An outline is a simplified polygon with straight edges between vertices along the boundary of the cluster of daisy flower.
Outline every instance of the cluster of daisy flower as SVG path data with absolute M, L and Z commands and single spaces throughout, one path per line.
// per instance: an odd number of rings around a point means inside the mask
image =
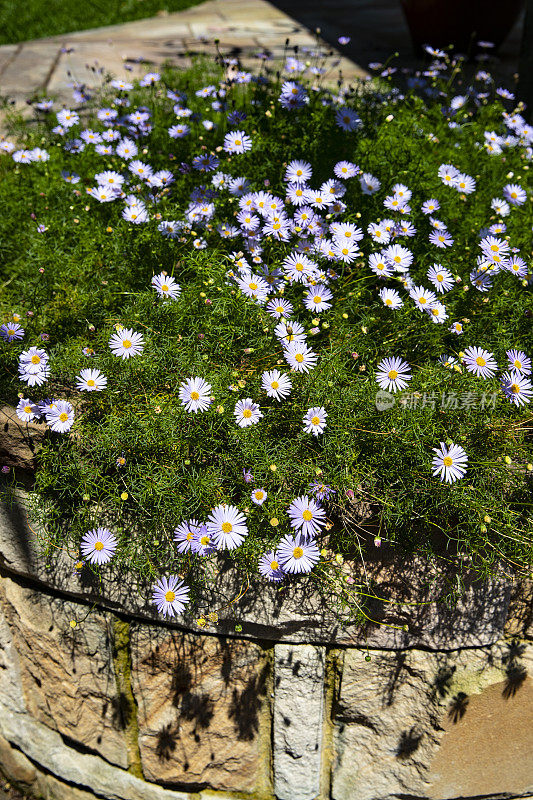
M 287 160 L 277 191 L 271 190 L 269 180 L 258 186 L 246 154 L 255 154 L 256 130 L 247 131 L 247 114 L 233 106 L 228 95 L 232 87 L 266 80 L 227 63 L 234 70 L 232 79 L 201 87 L 189 99 L 184 92 L 159 88 L 171 105 L 173 117 L 163 136 L 174 142 L 211 132 L 217 143 L 211 150 L 202 143 L 197 153 L 174 169 L 161 169 L 156 150 L 150 155 L 150 137 L 155 127 L 154 112 L 145 106 L 131 108 L 131 83 L 115 80 L 110 85 L 118 94 L 106 106 L 98 108 L 91 127 L 85 127 L 78 112 L 64 108 L 58 111 L 53 132 L 69 158 L 90 149 L 102 166 L 83 177 L 71 170 L 60 172 L 65 183 L 85 185 L 87 203 L 106 205 L 102 215 L 118 203 L 120 219 L 132 226 L 152 226 L 154 234 L 199 249 L 214 245 L 230 250 L 225 289 L 245 304 L 258 306 L 271 321 L 276 368 L 262 369 L 256 397 L 240 397 L 232 410 L 231 423 L 244 430 L 263 424 L 292 402 L 293 384 L 312 386 L 312 374 L 323 355 L 310 339 L 339 304 L 338 280 L 348 272 L 372 284 L 381 304 L 393 314 L 412 309 L 413 326 L 421 328 L 429 321 L 454 334 L 464 335 L 468 318 L 454 320 L 449 308 L 469 288 L 476 297 L 499 291 L 504 281 L 518 280 L 525 289 L 533 283 L 525 255 L 513 246 L 504 221 L 526 203 L 527 193 L 520 184 L 499 182 L 498 195 L 489 201 L 498 221 L 478 231 L 478 249 L 465 287 L 465 277 L 456 273 L 454 219 L 450 214 L 451 233 L 445 220 L 447 201 L 468 203 L 482 182 L 446 162 L 434 168 L 434 188 L 421 195 L 406 177 L 388 182 L 350 160 L 324 161 L 319 169 L 303 157 Z M 288 505 L 287 514 L 292 531 L 259 558 L 259 573 L 276 584 L 290 575 L 309 573 L 320 559 L 317 540 L 326 524 L 326 510 L 322 507 L 336 492 L 332 487 L 316 482 Z M 248 535 L 247 515 L 235 505 L 217 504 L 204 519 L 183 520 L 173 532 L 177 554 L 203 558 L 240 547 Z M 533 131 L 520 114 L 503 114 L 502 124 L 509 134 L 486 131 L 478 152 L 487 159 L 509 148 L 520 148 L 525 162 L 533 159 Z M 530 358 L 521 350 L 511 349 L 499 379 L 503 395 L 516 407 L 529 403 L 533 395 Z M 74 421 L 74 407 L 64 399 L 35 401 L 21 396 L 16 412 L 21 421 L 44 420 L 54 432 L 67 433 Z M 306 63 L 290 56 L 284 66 L 288 76 L 275 99 L 283 114 L 303 114 L 317 88 L 304 85 L 300 76 L 309 69 Z M 194 415 L 213 413 L 215 376 L 179 375 L 177 395 L 184 411 Z M 353 153 L 352 141 L 366 125 L 350 103 L 348 89 L 322 94 L 322 102 Z M 449 440 L 432 449 L 432 473 L 447 484 L 465 476 L 469 457 L 463 447 Z M 409 362 L 384 350 L 375 370 L 375 380 L 382 391 L 402 392 L 414 378 Z M 153 585 L 153 600 L 161 613 L 172 616 L 184 611 L 190 591 L 178 575 L 169 575 Z M 51 377 L 48 353 L 34 345 L 19 354 L 19 379 L 29 387 L 41 387 Z M 82 557 L 100 566 L 110 561 L 120 543 L 111 531 L 100 526 L 82 536 Z M 116 325 L 108 343 L 111 353 L 124 362 L 143 354 L 150 338 L 132 328 Z M 493 379 L 499 368 L 493 353 L 475 344 L 457 355 L 467 372 L 481 379 Z M 151 277 L 150 286 L 166 309 L 183 299 L 188 286 L 164 270 Z M 303 432 L 317 438 L 335 429 L 326 399 L 323 405 L 309 405 L 299 423 Z M 76 388 L 84 394 L 108 390 L 108 378 L 97 368 L 84 368 L 76 377 Z M 482 99 L 482 91 L 453 96 L 445 110 L 451 130 L 458 127 L 461 109 Z M 4 140 L 0 146 L 17 164 L 43 162 L 50 157 L 44 149 L 19 150 Z M 186 199 L 175 212 L 178 219 L 163 219 L 162 210 L 180 182 L 186 185 Z M 432 78 L 441 73 L 444 54 L 433 50 L 434 64 L 414 78 L 429 90 Z M 24 331 L 16 321 L 0 325 L 0 337 L 9 344 L 24 338 Z M 258 508 L 268 499 L 266 487 L 253 488 L 249 499 Z M 421 242 L 430 256 L 421 274 L 414 246 Z M 140 86 L 160 85 L 159 73 L 147 73 Z M 451 369 L 457 364 L 453 356 L 441 355 L 440 363 Z M 52 101 L 40 101 L 42 113 L 52 113 Z M 379 75 L 386 78 L 394 69 L 375 65 Z M 446 192 L 441 201 L 438 180 L 458 194 Z M 260 391 L 274 403 L 261 407 Z M 358 205 L 356 213 L 346 199 L 356 196 Z M 244 471 L 245 483 L 255 483 L 251 472 Z M 307 73 L 319 78 L 321 67 Z M 475 79 L 486 82 L 482 70 Z

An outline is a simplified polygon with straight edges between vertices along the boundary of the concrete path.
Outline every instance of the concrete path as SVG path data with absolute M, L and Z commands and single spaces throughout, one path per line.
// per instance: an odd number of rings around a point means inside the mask
M 219 39 L 223 54 L 238 55 L 246 65 L 259 50 L 267 49 L 279 60 L 284 55 L 286 38 L 290 38 L 291 45 L 316 47 L 317 37 L 305 27 L 265 0 L 209 0 L 201 5 L 183 11 L 128 23 L 0 47 L 0 94 L 21 103 L 33 94 L 42 93 L 67 101 L 71 98 L 70 84 L 76 80 L 92 88 L 102 81 L 102 67 L 117 77 L 129 77 L 141 74 L 167 60 L 186 66 L 193 54 L 200 53 L 215 55 L 214 39 Z M 346 58 L 342 58 L 339 66 L 348 78 L 364 75 L 363 70 Z M 328 49 L 327 43 L 321 42 Z
M 320 41 L 325 48 L 343 50 L 338 67 L 347 79 L 363 76 L 369 61 L 384 60 L 395 51 L 400 53 L 399 64 L 413 66 L 416 62 L 411 52 L 409 35 L 398 0 L 272 0 L 208 0 L 198 6 L 182 11 L 128 23 L 0 47 L 0 96 L 6 96 L 20 106 L 37 93 L 52 96 L 67 104 L 73 104 L 70 85 L 75 80 L 89 87 L 100 85 L 104 70 L 118 77 L 136 76 L 169 60 L 185 67 L 195 53 L 215 54 L 214 39 L 219 38 L 222 53 L 238 55 L 245 66 L 251 64 L 253 55 L 266 48 L 279 60 L 285 54 L 287 37 L 291 47 L 313 47 L 317 44 L 316 28 L 320 28 Z M 501 50 L 496 73 L 507 80 L 516 72 L 521 26 L 519 22 Z M 339 35 L 351 35 L 351 42 L 346 48 L 339 47 L 337 40 Z

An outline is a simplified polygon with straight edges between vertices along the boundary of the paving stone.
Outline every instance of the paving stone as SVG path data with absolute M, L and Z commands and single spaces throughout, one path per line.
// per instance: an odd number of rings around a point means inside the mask
M 270 664 L 263 649 L 255 643 L 195 635 L 145 626 L 133 625 L 131 633 L 132 672 L 133 690 L 138 706 L 139 744 L 144 774 L 149 780 L 175 784 L 205 784 L 214 789 L 252 792 L 263 788 L 263 774 L 268 762 L 264 744 L 270 740 L 270 715 L 268 699 L 270 682 Z
M 34 43 L 25 43 L 14 59 L 6 66 L 0 77 L 0 87 L 3 95 L 18 95 L 22 92 L 29 96 L 45 87 L 59 53 L 58 43 L 42 41 Z
M 2 82 L 1 77 L 4 70 L 7 66 L 13 59 L 17 53 L 17 51 L 21 49 L 22 45 L 18 44 L 9 44 L 0 46 L 0 93 L 2 90 Z
M 325 648 L 308 645 L 293 645 L 275 644 L 273 742 L 274 774 L 274 791 L 278 800 L 313 800 L 320 792 L 321 754 L 324 693 Z

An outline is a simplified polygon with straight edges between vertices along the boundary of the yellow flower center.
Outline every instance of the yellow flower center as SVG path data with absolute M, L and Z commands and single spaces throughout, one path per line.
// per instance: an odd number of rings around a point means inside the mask
M 40 363 L 41 360 L 39 356 L 37 355 L 33 355 L 31 359 L 32 364 L 36 364 Z
M 295 359 L 298 363 L 302 363 L 304 360 L 303 354 L 299 353 L 295 355 Z
M 311 421 L 312 424 L 316 426 L 320 424 L 320 419 L 318 416 L 314 416 Z
M 270 565 L 271 570 L 277 570 L 279 567 L 279 563 L 275 560 L 273 560 Z
M 103 542 L 99 541 L 96 541 L 94 545 L 94 548 L 96 551 L 100 551 L 104 549 L 104 545 Z
M 257 290 L 258 287 L 256 283 L 252 282 L 249 284 L 249 288 L 253 291 Z
M 304 552 L 302 548 L 300 547 L 296 547 L 293 551 L 293 556 L 295 559 L 299 559 L 303 556 Z
M 513 383 L 510 388 L 511 388 L 511 391 L 516 394 L 520 393 L 520 388 L 518 384 L 514 383 Z
M 438 316 L 439 315 L 439 311 L 438 308 L 433 308 L 431 311 L 431 312 L 434 316 Z
M 522 362 L 517 359 L 513 361 L 514 366 L 518 369 L 521 369 L 522 367 Z
M 308 509 L 307 509 L 303 511 L 302 516 L 305 521 L 311 521 L 313 518 L 312 512 Z
M 453 464 L 453 460 L 450 456 L 446 456 L 445 458 L 444 456 L 443 462 L 444 466 L 449 467 Z
M 126 339 L 124 339 L 122 343 L 122 344 L 125 349 L 129 349 L 132 345 L 132 343 L 130 340 Z
M 62 412 L 59 416 L 60 421 L 62 422 L 66 422 L 68 419 L 68 415 L 66 412 Z
M 424 304 L 426 304 L 427 300 L 427 298 L 423 297 L 423 296 L 419 298 L 419 303 L 423 305 Z
M 295 269 L 300 272 L 303 271 L 304 267 L 302 263 L 300 262 L 299 262 L 295 265 Z
M 161 290 L 164 292 L 168 292 L 169 288 L 167 284 L 163 284 L 161 287 Z
M 265 493 L 259 490 L 255 492 L 255 495 L 256 499 L 260 500 L 263 499 Z
M 209 536 L 205 535 L 206 536 L 201 537 L 200 542 L 202 545 L 202 546 L 206 546 L 209 545 L 210 541 L 210 540 Z
M 443 276 L 440 274 L 439 273 L 436 277 L 438 282 L 442 282 L 443 280 Z
M 175 599 L 175 594 L 172 590 L 168 590 L 165 594 L 165 601 L 170 603 L 174 601 Z
M 515 199 L 517 198 L 517 194 L 516 192 L 512 192 L 511 195 L 512 198 Z
M 92 379 L 88 379 L 87 382 L 87 386 L 92 387 L 94 387 L 96 384 L 94 380 Z
M 232 531 L 233 527 L 231 523 L 226 521 L 227 522 L 222 523 L 222 524 L 221 528 L 224 533 L 229 533 Z
M 279 383 L 277 381 L 273 381 L 271 384 L 271 387 L 276 390 L 279 388 Z
M 343 255 L 348 255 L 349 253 L 349 252 L 348 248 L 343 248 L 342 251 L 341 251 Z
M 190 395 L 190 396 L 192 400 L 196 401 L 198 400 L 200 396 L 198 392 L 196 391 L 192 391 Z
M 388 378 L 392 380 L 394 380 L 398 378 L 398 374 L 399 374 L 396 370 L 392 369 L 391 369 L 388 374 Z
M 322 302 L 322 298 L 319 296 L 315 296 L 314 299 L 314 303 L 316 304 L 320 304 Z
M 244 409 L 242 413 L 244 418 L 248 419 L 252 416 L 252 412 L 250 409 L 246 408 L 247 409 Z
M 191 541 L 194 537 L 194 533 L 191 531 L 189 531 L 186 536 L 186 540 L 189 541 Z
M 24 408 L 25 413 L 29 414 L 33 411 L 32 410 L 31 406 L 26 405 Z
M 392 300 L 389 298 L 387 298 L 385 302 L 387 304 L 385 305 L 391 306 L 392 304 Z
M 479 356 L 476 359 L 476 364 L 481 367 L 485 366 L 486 365 L 486 361 L 483 357 Z

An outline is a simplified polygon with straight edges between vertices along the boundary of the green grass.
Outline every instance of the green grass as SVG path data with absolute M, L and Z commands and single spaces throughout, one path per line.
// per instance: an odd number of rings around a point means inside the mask
M 232 281 L 230 252 L 244 249 L 242 239 L 223 241 L 214 229 L 186 227 L 176 240 L 165 239 L 157 230 L 158 219 L 182 220 L 193 187 L 210 183 L 210 174 L 178 171 L 180 161 L 189 164 L 203 146 L 216 153 L 228 123 L 193 91 L 221 78 L 205 61 L 188 73 L 165 72 L 165 85 L 188 90 L 190 108 L 217 122 L 217 130 L 207 131 L 193 118 L 191 136 L 176 142 L 166 132 L 176 119 L 164 87 L 132 91 L 130 111 L 144 105 L 153 111 L 153 132 L 142 141 L 143 159 L 157 169 L 172 168 L 177 182 L 150 207 L 151 222 L 136 226 L 122 220 L 120 202 L 100 204 L 85 194 L 98 171 L 127 168 L 117 156 L 99 157 L 90 146 L 77 156 L 66 152 L 49 119 L 21 132 L 27 146 L 47 147 L 51 159 L 43 165 L 16 166 L 8 156 L 1 159 L 0 203 L 10 211 L 0 217 L 0 251 L 4 274 L 0 312 L 6 322 L 17 311 L 27 332 L 24 342 L 0 347 L 1 400 L 16 405 L 17 395 L 68 398 L 76 408 L 75 436 L 47 434 L 34 487 L 44 512 L 49 548 L 63 547 L 76 559 L 81 536 L 90 528 L 107 523 L 120 538 L 116 559 L 129 570 L 154 578 L 164 571 L 180 572 L 191 582 L 206 580 L 203 561 L 175 554 L 171 531 L 183 518 L 204 518 L 221 501 L 246 509 L 250 534 L 241 548 L 223 556 L 245 575 L 255 573 L 258 557 L 289 531 L 286 507 L 318 477 L 337 491 L 327 510 L 334 527 L 319 542 L 329 555 L 316 570 L 317 580 L 331 580 L 335 553 L 352 560 L 379 535 L 400 550 L 444 558 L 487 575 L 500 569 L 528 573 L 533 562 L 531 405 L 516 409 L 501 393 L 497 377 L 482 381 L 460 366 L 460 352 L 470 345 L 487 348 L 503 369 L 509 347 L 533 351 L 531 284 L 502 271 L 490 293 L 479 293 L 468 280 L 479 252 L 479 230 L 497 220 L 490 203 L 501 194 L 509 174 L 531 192 L 531 171 L 522 147 L 508 147 L 500 157 L 479 146 L 485 130 L 504 133 L 501 102 L 497 97 L 464 109 L 453 118 L 461 127 L 451 130 L 439 101 L 367 92 L 349 99 L 363 120 L 363 130 L 347 134 L 336 127 L 326 91 L 311 93 L 309 105 L 299 113 L 283 110 L 278 103 L 279 83 L 228 86 L 227 102 L 247 111 L 243 127 L 254 140 L 251 152 L 230 157 L 219 152 L 221 170 L 233 176 L 249 176 L 253 192 L 265 188 L 284 197 L 284 168 L 291 159 L 304 158 L 313 163 L 313 187 L 330 177 L 335 162 L 347 158 L 380 178 L 382 189 L 373 196 L 363 195 L 357 178 L 346 182 L 346 212 L 340 217 L 366 229 L 370 222 L 393 216 L 382 201 L 395 182 L 406 183 L 413 192 L 411 219 L 419 233 L 400 242 L 413 251 L 412 280 L 428 287 L 426 271 L 437 260 L 461 279 L 443 299 L 450 319 L 440 326 L 414 307 L 397 276 L 386 283 L 402 292 L 405 307 L 391 314 L 378 298 L 379 279 L 367 268 L 368 255 L 380 249 L 365 235 L 361 256 L 352 264 L 335 263 L 334 300 L 317 325 L 302 305 L 302 286 L 284 287 L 320 361 L 308 375 L 292 373 L 293 393 L 284 404 L 265 398 L 260 379 L 265 369 L 288 370 L 273 334 L 275 322 L 263 307 L 244 297 Z M 406 358 L 414 372 L 407 394 L 418 393 L 416 406 L 376 410 L 376 365 L 392 354 Z M 53 377 L 41 389 L 27 390 L 17 378 L 17 355 L 31 344 L 40 345 L 43 330 L 48 336 Z M 467 477 L 450 486 L 431 476 L 432 448 L 450 440 L 464 447 L 469 457 Z M 216 399 L 208 413 L 188 415 L 177 398 L 180 381 L 195 374 L 209 380 Z M 532 207 L 528 202 L 506 216 L 507 234 L 531 267 Z M 144 333 L 146 344 L 142 355 L 125 362 L 112 356 L 107 343 L 117 323 Z M 419 205 L 432 196 L 442 203 L 437 216 L 448 224 L 456 245 L 449 251 L 428 244 L 429 224 Z M 468 197 L 444 186 L 436 173 L 442 163 L 452 163 L 477 179 L 477 191 Z M 232 418 L 235 401 L 248 396 L 260 403 L 264 416 L 257 426 L 240 429 Z M 86 366 L 98 367 L 108 378 L 107 391 L 89 394 L 76 391 L 75 376 Z M 150 286 L 151 277 L 165 269 L 183 288 L 178 302 L 161 301 Z M 325 405 L 329 427 L 317 438 L 302 432 L 302 417 L 310 406 Z M 270 268 L 279 267 L 294 245 L 265 238 L 262 259 Z M 235 222 L 236 198 L 223 191 L 216 198 L 214 224 Z M 264 506 L 253 506 L 242 468 L 250 469 L 269 495 Z M 479 399 L 456 409 L 441 405 L 442 393 Z M 350 525 L 353 495 L 369 512 Z M 61 169 L 74 170 L 82 176 L 76 187 L 62 181 Z M 458 369 L 445 369 L 437 360 L 442 353 L 456 357 Z M 463 337 L 448 331 L 453 319 L 465 322 Z M 191 246 L 199 231 L 209 244 L 203 251 Z M 494 404 L 479 403 L 482 393 L 495 396 Z M 82 355 L 84 346 L 96 351 L 93 360 Z M 98 122 L 87 117 L 85 126 L 101 130 Z M 124 452 L 127 465 L 118 469 L 116 459 Z
M 113 25 L 154 16 L 161 11 L 173 12 L 182 10 L 198 4 L 203 0 L 91 0 L 84 4 L 70 0 L 28 0 L 22 3 L 17 0 L 1 0 L 0 5 L 0 45 L 59 35 L 104 26 Z

